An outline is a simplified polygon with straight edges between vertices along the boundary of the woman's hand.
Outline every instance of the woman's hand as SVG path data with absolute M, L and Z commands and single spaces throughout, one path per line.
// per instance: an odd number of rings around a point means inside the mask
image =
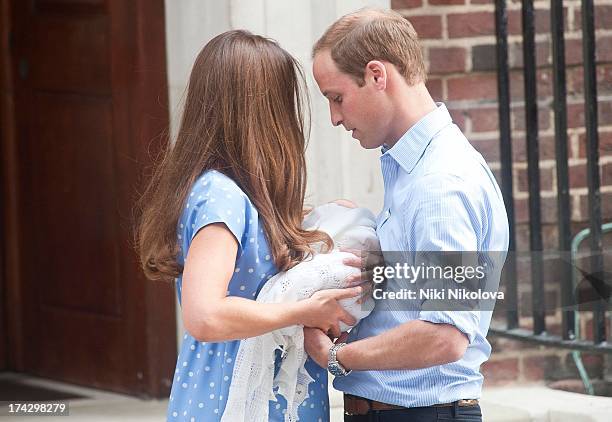
M 341 321 L 350 326 L 354 325 L 357 321 L 337 302 L 342 299 L 350 298 L 362 295 L 364 289 L 360 286 L 343 289 L 335 289 L 321 290 L 316 292 L 309 298 L 297 303 L 301 308 L 299 322 L 306 327 L 310 327 L 317 328 L 330 335 L 337 338 L 340 334 L 339 323 Z
M 344 343 L 348 340 L 348 333 L 346 332 L 342 333 L 340 337 L 333 341 L 319 329 L 311 328 L 303 328 L 304 336 L 304 345 L 308 355 L 320 366 L 326 370 L 328 363 L 328 354 L 333 344 Z

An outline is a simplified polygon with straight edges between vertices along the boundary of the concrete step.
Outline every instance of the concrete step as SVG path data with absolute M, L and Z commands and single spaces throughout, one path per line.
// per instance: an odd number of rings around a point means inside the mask
M 612 398 L 596 397 L 550 389 L 542 385 L 530 385 L 492 388 L 484 389 L 481 405 L 485 422 L 612 422 Z M 88 399 L 70 401 L 70 422 L 118 421 L 125 422 L 165 421 L 167 400 L 142 400 L 132 397 L 117 394 L 19 375 L 21 377 L 28 378 L 37 385 L 60 389 L 89 397 Z M 330 387 L 331 422 L 343 422 L 342 393 Z M 19 417 L 20 422 L 39 421 L 41 417 Z M 0 420 L 9 422 L 17 419 L 11 416 L 0 416 Z

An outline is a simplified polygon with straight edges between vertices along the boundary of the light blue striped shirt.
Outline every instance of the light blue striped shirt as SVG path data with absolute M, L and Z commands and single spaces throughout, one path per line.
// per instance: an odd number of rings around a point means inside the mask
M 404 134 L 392 148 L 383 147 L 381 161 L 385 192 L 383 209 L 377 220 L 377 232 L 383 251 L 507 251 L 509 238 L 507 217 L 501 193 L 493 175 L 483 158 L 470 144 L 452 120 L 444 104 L 439 103 L 437 109 L 428 114 Z M 399 310 L 388 310 L 382 301 L 377 301 L 374 311 L 350 332 L 349 342 L 377 335 L 401 324 L 414 320 L 451 324 L 467 335 L 470 342 L 465 355 L 457 362 L 415 370 L 353 371 L 349 376 L 334 379 L 334 387 L 347 393 L 386 403 L 409 407 L 429 406 L 464 399 L 480 398 L 483 379 L 479 366 L 490 357 L 491 348 L 486 338 L 491 318 L 491 311 L 451 311 L 421 310 L 416 306 Z M 394 280 L 389 280 L 387 290 L 394 289 Z M 412 353 L 423 353 L 417 349 Z

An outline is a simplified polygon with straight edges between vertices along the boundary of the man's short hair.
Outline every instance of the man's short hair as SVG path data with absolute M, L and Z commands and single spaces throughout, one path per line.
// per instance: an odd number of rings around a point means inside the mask
M 368 62 L 375 60 L 385 61 L 394 65 L 410 86 L 426 80 L 426 73 L 422 50 L 418 40 L 418 35 L 409 21 L 394 11 L 369 8 L 365 8 L 343 16 L 330 26 L 314 46 L 312 56 L 324 50 L 329 50 L 333 60 L 341 71 L 353 77 L 359 86 L 363 86 L 365 82 L 364 77 L 365 68 Z

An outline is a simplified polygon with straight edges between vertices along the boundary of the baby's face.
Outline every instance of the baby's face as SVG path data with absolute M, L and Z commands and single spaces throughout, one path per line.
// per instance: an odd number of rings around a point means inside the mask
M 334 201 L 332 201 L 332 202 L 338 205 L 348 208 L 357 208 L 357 204 L 349 200 L 343 199 L 338 199 Z

